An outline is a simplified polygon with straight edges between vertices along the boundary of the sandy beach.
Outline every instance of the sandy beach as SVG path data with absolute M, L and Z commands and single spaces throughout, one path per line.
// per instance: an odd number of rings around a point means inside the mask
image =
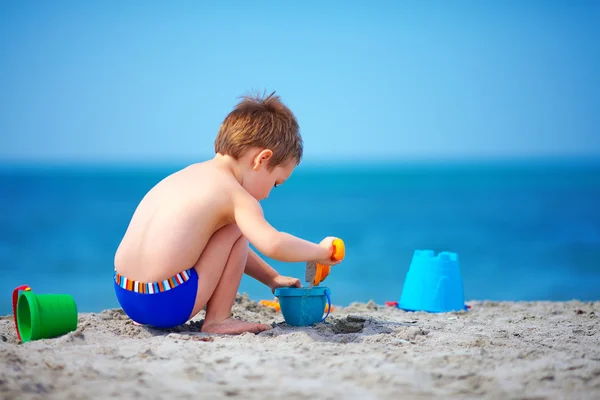
M 469 302 L 470 312 L 442 314 L 412 313 L 372 303 L 337 307 L 326 322 L 313 327 L 293 328 L 284 323 L 281 314 L 253 302 L 246 296 L 237 296 L 233 316 L 272 324 L 273 329 L 257 335 L 209 336 L 200 333 L 202 315 L 177 329 L 162 331 L 134 325 L 119 309 L 80 314 L 78 330 L 62 337 L 25 343 L 18 343 L 11 315 L 0 318 L 0 399 L 170 398 L 311 399 L 399 399 L 421 398 L 562 399 L 600 399 L 600 341 L 599 328 L 600 302 Z

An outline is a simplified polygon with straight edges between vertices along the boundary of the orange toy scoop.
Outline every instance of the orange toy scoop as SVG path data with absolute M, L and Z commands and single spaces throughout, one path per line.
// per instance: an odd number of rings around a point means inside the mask
M 306 281 L 312 285 L 317 286 L 329 275 L 332 266 L 311 262 L 307 262 L 306 273 Z M 332 244 L 333 248 L 331 259 L 333 261 L 338 261 L 342 260 L 345 256 L 345 247 L 344 242 L 340 239 L 335 239 Z

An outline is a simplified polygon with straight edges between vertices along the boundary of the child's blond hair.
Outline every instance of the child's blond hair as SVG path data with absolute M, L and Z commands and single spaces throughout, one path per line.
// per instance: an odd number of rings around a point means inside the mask
M 250 148 L 254 147 L 273 150 L 273 155 L 268 165 L 271 170 L 277 166 L 292 160 L 297 166 L 302 158 L 303 150 L 303 141 L 299 131 L 299 126 L 293 113 L 281 101 L 274 91 L 271 95 L 265 97 L 255 96 L 245 96 L 227 116 L 222 123 L 215 141 L 215 152 L 238 159 Z

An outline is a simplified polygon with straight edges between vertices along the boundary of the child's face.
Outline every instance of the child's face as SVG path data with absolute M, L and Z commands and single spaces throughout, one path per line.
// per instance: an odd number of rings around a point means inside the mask
M 296 165 L 294 162 L 287 162 L 280 165 L 271 170 L 268 169 L 268 164 L 266 163 L 261 165 L 253 172 L 252 177 L 246 181 L 244 186 L 249 193 L 259 201 L 267 198 L 273 188 L 282 184 L 290 177 Z

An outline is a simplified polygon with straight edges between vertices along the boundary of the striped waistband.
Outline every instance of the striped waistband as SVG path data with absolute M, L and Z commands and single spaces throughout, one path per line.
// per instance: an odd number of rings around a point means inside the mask
M 157 282 L 146 283 L 132 280 L 120 275 L 115 270 L 114 279 L 117 284 L 124 289 L 135 292 L 145 294 L 150 294 L 162 292 L 170 290 L 182 284 L 190 279 L 191 274 L 190 269 L 177 274 L 169 279 Z

